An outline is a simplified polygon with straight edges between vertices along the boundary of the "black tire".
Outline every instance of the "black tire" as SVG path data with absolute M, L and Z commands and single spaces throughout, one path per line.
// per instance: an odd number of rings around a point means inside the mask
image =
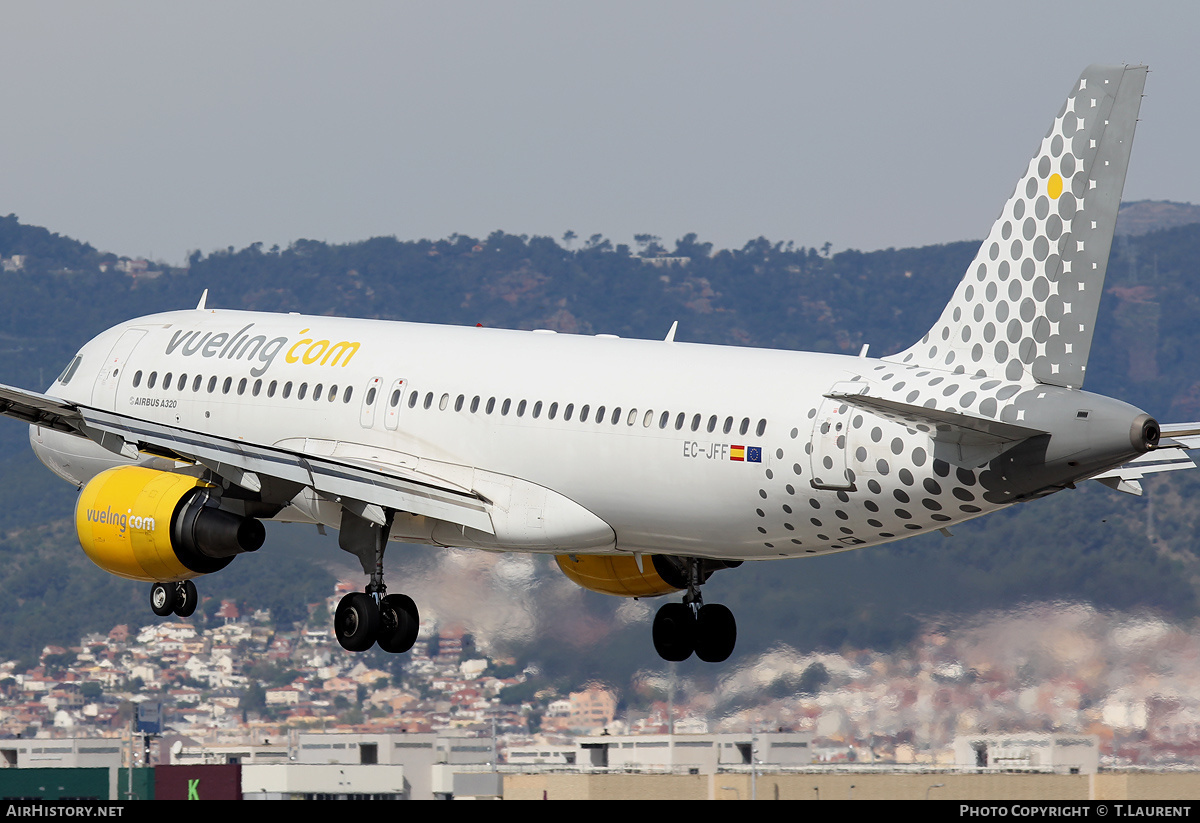
M 696 654 L 701 660 L 711 663 L 723 662 L 730 656 L 736 644 L 737 631 L 735 618 L 731 610 L 721 604 L 708 604 L 700 607 L 696 625 Z
M 660 608 L 656 614 L 653 625 L 652 634 L 655 650 L 665 661 L 678 662 L 688 659 L 694 651 L 696 621 L 689 606 L 681 603 L 667 603 Z
M 380 605 L 380 627 L 376 642 L 383 651 L 390 653 L 403 653 L 409 651 L 417 639 L 419 627 L 419 613 L 413 600 L 404 594 L 392 594 L 384 597 Z
M 348 651 L 358 652 L 365 651 L 374 645 L 379 628 L 380 618 L 378 607 L 371 596 L 361 592 L 356 592 L 347 595 L 341 600 L 337 608 L 334 619 L 335 634 L 340 645 Z
M 191 616 L 196 610 L 198 603 L 198 593 L 197 588 L 192 580 L 187 580 L 177 586 L 177 601 L 174 608 L 174 613 L 181 618 L 186 618 Z
M 164 617 L 171 615 L 174 611 L 177 601 L 176 584 L 155 582 L 151 590 L 151 609 L 157 616 Z

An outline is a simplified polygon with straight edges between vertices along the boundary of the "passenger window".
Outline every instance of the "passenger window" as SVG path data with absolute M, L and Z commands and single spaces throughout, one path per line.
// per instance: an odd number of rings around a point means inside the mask
M 670 414 L 667 410 L 661 413 L 659 424 L 660 429 L 665 429 L 669 423 Z
M 229 393 L 232 386 L 232 377 L 227 377 L 224 381 L 222 387 L 222 393 L 227 395 Z
M 605 415 L 605 407 L 602 405 L 597 408 L 596 421 L 598 423 L 603 423 Z
M 172 373 L 169 372 L 164 375 L 163 381 L 163 391 L 171 389 Z
M 277 387 L 277 381 L 272 380 L 268 386 L 267 390 L 267 394 L 268 398 L 273 398 L 275 394 Z
M 193 380 L 192 390 L 194 393 L 199 392 L 203 381 L 202 375 L 196 375 Z
M 343 394 L 343 402 L 346 404 L 350 403 L 353 395 L 353 389 L 351 386 L 347 386 Z
M 262 387 L 262 379 L 256 379 L 252 389 L 252 394 L 254 397 L 258 397 L 261 391 Z
M 414 408 L 418 402 L 419 393 L 413 391 L 410 395 L 408 405 L 409 408 Z
M 428 392 L 425 397 L 423 407 L 425 410 L 429 410 L 431 406 L 433 398 L 432 392 Z
M 177 387 L 177 391 L 181 392 L 185 389 L 187 381 L 187 374 L 181 373 L 178 379 Z
M 542 401 L 536 401 L 533 407 L 532 412 L 532 417 L 536 419 L 540 416 L 540 414 L 542 407 Z
M 728 434 L 731 432 L 733 424 L 733 419 L 731 416 L 726 418 L 723 428 L 723 433 Z
M 132 385 L 135 388 L 139 387 L 142 377 L 142 371 L 138 370 L 135 374 Z M 61 381 L 65 383 L 67 381 Z
M 480 396 L 474 396 L 470 405 L 470 413 L 476 413 L 478 410 L 480 402 Z
M 297 400 L 304 400 L 307 394 L 308 387 L 306 382 L 304 382 L 298 387 L 297 396 Z
M 749 427 L 749 418 L 744 418 L 741 422 L 739 429 L 739 435 L 746 435 L 748 431 Z
M 766 419 L 760 419 L 757 424 L 756 431 L 757 436 L 761 437 L 764 435 L 766 427 Z
M 695 414 L 692 419 L 690 428 L 693 432 L 698 430 L 700 426 L 701 420 L 701 414 Z
M 486 404 L 485 410 L 488 415 L 492 414 L 495 408 L 495 398 L 491 396 L 488 400 Z
M 465 396 L 461 394 L 456 398 L 454 406 L 454 410 L 459 413 L 462 409 L 465 401 Z
M 439 402 L 439 410 L 445 411 L 447 407 L 449 399 L 449 393 L 444 393 L 441 398 Z
M 338 386 L 335 384 L 331 385 L 328 396 L 328 402 L 334 402 L 338 395 Z
M 365 403 L 369 406 L 373 405 L 375 400 L 376 394 L 376 389 L 373 385 L 372 387 L 368 389 L 367 395 L 365 401 Z
M 247 386 L 248 378 L 241 378 L 238 385 L 237 392 L 239 396 L 244 394 Z
M 611 418 L 611 424 L 616 426 L 619 422 L 621 417 L 621 407 L 616 407 L 613 411 Z
M 517 416 L 522 417 L 525 413 L 527 402 L 523 399 L 518 403 L 517 412 Z
M 675 424 L 675 429 L 680 430 L 683 428 L 685 419 L 685 413 L 680 412 L 677 416 Z
M 548 419 L 553 420 L 556 415 L 558 407 L 558 402 L 552 402 L 549 408 L 548 413 Z
M 570 403 L 565 406 L 563 417 L 564 421 L 570 421 L 572 417 L 572 413 L 574 408 L 573 404 Z
M 282 397 L 284 399 L 289 399 L 292 389 L 292 382 L 288 380 L 285 384 L 283 388 Z
M 501 406 L 501 415 L 505 416 L 509 413 L 511 405 L 511 399 L 506 398 L 503 402 Z
M 157 372 L 152 371 L 147 381 L 147 388 L 150 389 L 154 388 L 157 380 Z
M 313 396 L 314 401 L 320 401 L 322 397 L 323 384 L 319 383 L 314 387 Z
M 587 422 L 589 418 L 590 404 L 586 404 L 582 406 L 579 416 L 580 422 Z
M 215 376 L 211 376 L 208 383 L 207 392 L 211 394 L 215 391 L 216 386 L 218 378 L 214 375 Z
M 401 389 L 397 389 L 393 391 L 389 400 L 389 407 L 394 408 L 398 406 L 400 401 L 401 395 Z
M 717 415 L 712 415 L 709 419 L 707 426 L 707 431 L 710 433 L 714 432 L 717 422 Z

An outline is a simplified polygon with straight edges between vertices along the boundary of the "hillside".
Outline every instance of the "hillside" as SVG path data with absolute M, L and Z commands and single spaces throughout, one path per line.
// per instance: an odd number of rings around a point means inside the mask
M 413 241 L 382 237 L 342 246 L 301 239 L 286 248 L 248 248 L 193 255 L 186 270 L 133 264 L 9 217 L 0 222 L 0 348 L 5 354 L 0 383 L 44 387 L 86 338 L 122 319 L 155 311 L 191 306 L 206 287 L 210 306 L 341 315 L 658 338 L 678 319 L 679 340 L 855 353 L 867 342 L 873 355 L 898 350 L 920 336 L 937 316 L 979 244 L 971 241 L 923 248 L 834 254 L 761 238 L 735 250 L 714 250 L 693 235 L 680 239 L 662 260 L 658 238 L 644 238 L 634 250 L 595 236 L 580 244 L 505 234 Z M 738 612 L 741 655 L 784 642 L 801 650 L 849 645 L 882 648 L 908 640 L 919 616 L 1008 607 L 1027 600 L 1087 600 L 1101 608 L 1150 609 L 1181 620 L 1197 615 L 1197 548 L 1192 537 L 1200 479 L 1174 476 L 1140 500 L 1092 485 L 957 527 L 953 539 L 937 535 L 806 562 L 754 564 L 716 576 L 705 593 Z M 1200 280 L 1193 264 L 1200 254 L 1200 224 L 1123 236 L 1115 246 L 1086 388 L 1134 402 L 1164 420 L 1200 420 L 1200 363 L 1190 354 L 1200 349 Z M 22 630 L 0 634 L 0 657 L 29 652 L 48 642 L 73 643 L 85 629 L 149 621 L 144 587 L 115 580 L 87 565 L 63 521 L 71 515 L 74 493 L 31 457 L 23 425 L 1 425 L 0 539 L 0 588 Z M 614 619 L 618 601 L 573 590 L 568 601 L 550 601 L 573 617 L 541 622 L 543 635 L 504 641 L 555 670 L 585 675 L 627 670 L 655 661 L 644 624 Z M 324 562 L 339 555 L 334 537 L 274 533 L 263 551 L 200 583 L 205 596 L 235 598 L 248 608 L 267 605 L 284 620 L 330 580 Z M 392 553 L 422 571 L 429 585 L 461 589 L 465 580 L 427 549 Z M 57 620 L 68 597 L 73 620 Z M 457 617 L 470 625 L 469 605 Z M 543 562 L 540 575 L 558 575 Z

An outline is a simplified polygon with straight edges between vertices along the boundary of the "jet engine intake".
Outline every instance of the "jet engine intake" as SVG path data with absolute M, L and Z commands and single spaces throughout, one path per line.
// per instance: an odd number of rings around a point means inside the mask
M 221 570 L 238 554 L 258 550 L 266 538 L 262 522 L 219 509 L 210 485 L 194 477 L 128 465 L 100 473 L 83 487 L 76 508 L 77 533 L 82 549 L 94 563 L 106 571 L 130 579 L 149 581 L 178 581 Z

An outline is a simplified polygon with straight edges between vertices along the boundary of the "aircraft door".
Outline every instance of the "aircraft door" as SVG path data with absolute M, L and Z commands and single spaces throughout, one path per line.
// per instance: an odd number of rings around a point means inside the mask
M 115 406 L 120 372 L 133 350 L 146 333 L 144 329 L 128 329 L 121 336 L 111 350 L 104 365 L 99 372 L 93 387 L 92 402 L 96 407 L 115 410 Z
M 393 430 L 397 429 L 406 383 L 406 379 L 396 379 L 390 387 L 386 401 L 385 418 L 385 425 L 387 429 Z
M 378 397 L 382 381 L 380 377 L 374 377 L 368 382 L 364 395 L 363 404 L 360 413 L 360 425 L 364 428 L 370 428 L 374 425 L 375 415 L 375 411 L 378 404 Z
M 843 400 L 824 398 L 815 420 L 811 441 L 811 484 L 814 488 L 848 490 L 855 488 L 848 468 L 847 456 L 849 449 L 849 430 L 852 410 Z M 860 393 L 864 387 L 859 383 L 842 382 L 834 385 L 829 393 Z

